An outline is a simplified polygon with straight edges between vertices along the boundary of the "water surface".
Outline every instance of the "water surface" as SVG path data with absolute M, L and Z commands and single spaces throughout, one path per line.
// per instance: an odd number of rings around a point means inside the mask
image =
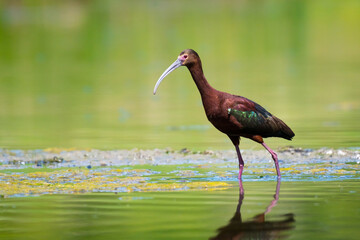
M 285 121 L 297 134 L 293 142 L 274 139 L 268 140 L 268 145 L 274 147 L 288 145 L 316 148 L 321 147 L 358 147 L 360 140 L 360 103 L 359 98 L 360 80 L 360 32 L 356 30 L 360 24 L 360 9 L 358 0 L 290 1 L 187 1 L 124 1 L 102 0 L 98 1 L 5 1 L 0 4 L 0 126 L 0 147 L 16 149 L 41 149 L 49 147 L 67 147 L 113 149 L 135 148 L 144 149 L 163 148 L 228 149 L 232 148 L 230 141 L 211 126 L 206 119 L 197 90 L 186 68 L 177 70 L 164 80 L 156 96 L 152 95 L 154 84 L 163 71 L 172 63 L 184 48 L 193 48 L 200 54 L 206 77 L 215 88 L 247 97 L 259 103 L 272 113 Z M 250 141 L 242 141 L 242 148 L 261 148 Z
M 258 238 L 321 239 L 355 239 L 359 235 L 359 156 L 348 158 L 345 150 L 326 150 L 322 156 L 313 158 L 305 148 L 334 147 L 358 148 L 360 141 L 360 80 L 360 31 L 360 6 L 358 0 L 282 1 L 132 1 L 97 0 L 89 1 L 1 1 L 0 9 L 0 195 L 0 239 L 206 239 L 227 236 L 247 237 L 252 234 L 251 229 L 257 228 Z M 98 156 L 95 149 L 149 149 L 160 148 L 201 150 L 208 149 L 233 149 L 230 141 L 207 122 L 196 88 L 185 68 L 177 70 L 165 79 L 155 97 L 152 92 L 156 80 L 184 48 L 194 48 L 201 56 L 206 77 L 215 88 L 247 97 L 259 103 L 290 126 L 297 135 L 292 143 L 277 138 L 267 140 L 268 145 L 274 148 L 291 144 L 306 150 L 278 154 L 284 176 L 277 200 L 273 163 L 268 155 L 245 155 L 244 196 L 239 194 L 235 151 L 229 156 L 210 154 L 205 157 L 182 155 L 170 159 L 183 162 L 170 166 L 168 154 L 159 159 L 138 150 L 131 157 L 113 152 L 109 155 Z M 62 156 L 63 148 L 70 150 L 86 149 L 91 154 L 78 151 L 76 157 Z M 260 148 L 258 144 L 242 141 L 241 149 Z M 23 149 L 46 149 L 33 151 L 27 156 Z
M 239 188 L 234 181 L 234 186 L 225 190 L 209 191 L 163 192 L 113 193 L 103 193 L 64 195 L 47 195 L 38 197 L 6 198 L 0 200 L 0 236 L 4 239 L 207 239 L 225 235 L 239 236 L 239 239 L 248 239 L 255 234 L 260 239 L 270 239 L 284 237 L 291 239 L 357 239 L 359 232 L 358 226 L 360 206 L 359 201 L 360 197 L 358 181 L 293 182 L 281 182 L 278 201 L 274 201 L 277 182 L 244 182 L 244 198 L 239 206 Z M 251 229 L 257 229 L 257 233 L 252 232 Z

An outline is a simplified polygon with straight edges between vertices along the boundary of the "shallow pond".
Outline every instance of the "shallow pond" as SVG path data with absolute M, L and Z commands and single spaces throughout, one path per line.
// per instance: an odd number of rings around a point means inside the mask
M 292 239 L 358 239 L 359 233 L 358 229 L 360 204 L 359 180 L 355 181 L 293 182 L 282 181 L 279 187 L 278 201 L 275 198 L 277 185 L 276 181 L 263 182 L 244 182 L 244 196 L 239 195 L 239 188 L 237 183 L 233 181 L 233 186 L 225 190 L 205 191 L 155 192 L 115 193 L 101 193 L 66 195 L 47 195 L 38 197 L 8 198 L 0 199 L 0 236 L 4 239 L 210 239 L 231 239 L 230 236 L 237 239 L 274 239 L 285 237 Z
M 291 239 L 355 239 L 358 235 L 359 209 L 360 77 L 360 32 L 355 30 L 360 24 L 359 4 L 357 0 L 287 1 L 161 1 L 101 0 L 95 1 L 3 1 L 0 5 L 0 234 L 3 239 L 203 239 L 230 236 L 264 239 L 287 237 Z M 241 141 L 246 166 L 244 172 L 244 195 L 239 195 L 236 156 L 229 139 L 211 126 L 206 119 L 197 90 L 186 68 L 179 69 L 166 79 L 155 97 L 152 92 L 156 80 L 184 48 L 193 48 L 200 54 L 207 79 L 215 88 L 250 98 L 287 123 L 297 134 L 292 142 L 279 139 L 267 139 L 268 146 L 278 150 L 283 178 L 275 199 L 277 185 L 272 161 L 265 151 L 249 151 L 262 146 L 250 141 Z M 95 149 L 117 149 L 105 153 Z M 282 148 L 290 144 L 297 148 Z
M 210 239 L 227 239 L 231 236 L 237 239 L 275 239 L 287 237 L 291 239 L 356 239 L 359 233 L 358 227 L 360 206 L 360 178 L 359 151 L 326 149 L 314 150 L 303 150 L 290 148 L 278 152 L 282 173 L 282 181 L 277 182 L 274 167 L 269 155 L 266 151 L 243 151 L 243 155 L 246 160 L 242 189 L 237 180 L 238 165 L 234 151 L 216 151 L 194 152 L 185 149 L 181 151 L 157 150 L 148 151 L 136 150 L 101 151 L 97 150 L 85 151 L 68 151 L 56 149 L 41 151 L 1 150 L 0 155 L 3 160 L 0 168 L 0 236 L 5 239 Z

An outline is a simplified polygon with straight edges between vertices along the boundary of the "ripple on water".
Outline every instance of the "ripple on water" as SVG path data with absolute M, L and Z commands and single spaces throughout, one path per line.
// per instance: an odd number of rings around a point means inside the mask
M 0 230 L 1 236 L 7 239 L 23 239 L 31 233 L 32 238 L 41 239 L 45 233 L 48 239 L 57 238 L 66 238 L 76 235 L 79 240 L 99 235 L 108 239 L 116 239 L 120 236 L 125 239 L 138 239 L 145 236 L 153 236 L 157 239 L 207 239 L 224 234 L 232 236 L 252 234 L 256 232 L 258 236 L 265 236 L 269 234 L 273 236 L 288 236 L 292 239 L 356 239 L 359 216 L 355 213 L 359 207 L 356 199 L 359 199 L 358 180 L 351 181 L 321 181 L 315 183 L 311 181 L 280 182 L 278 191 L 276 181 L 245 181 L 243 188 L 245 195 L 239 194 L 239 186 L 235 185 L 218 191 L 174 191 L 98 193 L 43 195 L 37 197 L 9 198 L 0 200 L 0 222 L 2 226 Z

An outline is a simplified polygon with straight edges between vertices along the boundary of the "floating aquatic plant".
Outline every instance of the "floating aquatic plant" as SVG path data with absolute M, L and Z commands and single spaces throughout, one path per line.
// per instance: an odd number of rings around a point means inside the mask
M 135 150 L 127 151 L 123 150 L 113 151 L 62 149 L 52 149 L 28 151 L 16 150 L 0 150 L 0 196 L 21 196 L 45 194 L 79 193 L 90 192 L 123 192 L 146 191 L 171 191 L 210 190 L 223 189 L 237 183 L 237 161 L 235 155 L 227 151 L 217 151 L 210 153 L 190 153 L 186 154 L 161 150 Z M 284 149 L 281 154 L 283 181 L 297 181 L 301 180 L 326 181 L 349 179 L 355 179 L 360 177 L 360 156 L 358 151 L 340 150 L 322 150 L 304 151 L 300 149 Z M 273 168 L 273 164 L 262 151 L 244 151 L 244 155 L 249 154 L 244 171 L 244 181 L 269 181 L 277 179 Z M 36 164 L 42 159 L 54 159 L 54 155 L 58 159 L 64 159 L 64 161 L 54 161 L 47 165 Z

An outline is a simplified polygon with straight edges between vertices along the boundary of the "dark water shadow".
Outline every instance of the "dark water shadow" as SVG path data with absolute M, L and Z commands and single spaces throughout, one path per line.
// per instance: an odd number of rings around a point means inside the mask
M 214 237 L 209 238 L 212 240 L 237 239 L 283 239 L 288 237 L 286 230 L 294 229 L 295 225 L 294 224 L 295 220 L 294 215 L 295 214 L 291 213 L 279 216 L 281 220 L 273 220 L 267 221 L 265 217 L 276 205 L 279 199 L 280 189 L 281 180 L 278 180 L 277 183 L 274 198 L 267 207 L 264 212 L 260 213 L 256 215 L 251 219 L 247 221 L 242 220 L 241 212 L 241 208 L 244 198 L 244 190 L 242 182 L 240 182 L 239 194 L 239 198 L 237 207 L 234 216 L 232 217 L 227 225 L 222 227 L 217 230 L 218 234 Z

